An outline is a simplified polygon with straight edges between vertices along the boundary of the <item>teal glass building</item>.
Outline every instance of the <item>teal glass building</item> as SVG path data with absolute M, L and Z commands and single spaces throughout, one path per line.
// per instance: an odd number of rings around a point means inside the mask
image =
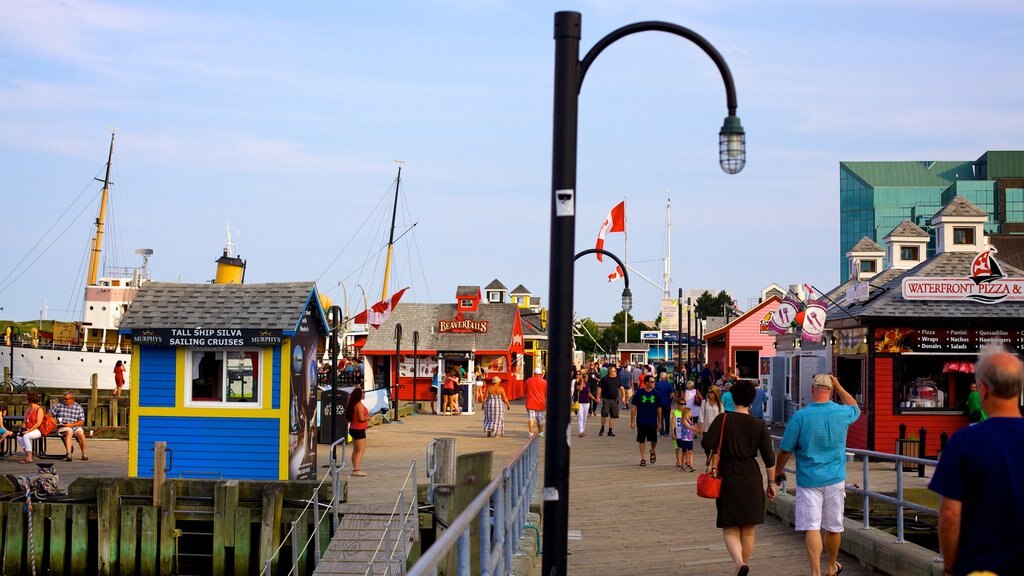
M 930 233 L 932 216 L 955 196 L 962 196 L 989 214 L 989 221 L 984 228 L 987 234 L 1024 234 L 1024 151 L 987 151 L 976 161 L 840 162 L 840 227 L 839 266 L 841 282 L 848 280 L 848 266 L 846 252 L 865 236 L 881 244 L 884 237 L 906 218 Z M 934 238 L 928 247 L 928 256 L 934 255 Z

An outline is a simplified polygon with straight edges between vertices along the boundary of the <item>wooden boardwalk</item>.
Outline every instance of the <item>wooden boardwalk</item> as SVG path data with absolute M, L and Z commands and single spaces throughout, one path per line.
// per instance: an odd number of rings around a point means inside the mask
M 696 473 L 684 473 L 675 468 L 674 450 L 664 437 L 657 464 L 640 467 L 635 436 L 629 429 L 628 418 L 620 419 L 615 438 L 598 437 L 599 417 L 589 419 L 586 438 L 577 438 L 573 421 L 570 501 L 569 574 L 599 575 L 643 574 L 652 576 L 674 574 L 727 576 L 735 573 L 715 523 L 715 502 L 698 498 L 695 492 Z M 368 433 L 368 449 L 362 466 L 368 476 L 347 478 L 349 502 L 356 505 L 392 505 L 414 459 L 417 464 L 416 482 L 425 483 L 425 448 L 432 438 L 456 437 L 460 454 L 493 450 L 495 473 L 518 452 L 528 438 L 525 409 L 519 401 L 506 416 L 506 437 L 486 438 L 482 432 L 482 415 L 452 416 L 419 415 L 403 418 L 402 422 L 372 427 Z M 802 536 L 770 515 L 764 525 L 758 528 L 756 550 L 750 567 L 753 575 L 791 576 L 808 573 Z M 127 441 L 97 440 L 89 444 L 90 462 L 75 461 L 55 463 L 64 485 L 80 476 L 125 476 L 127 471 Z M 0 462 L 0 473 L 31 474 L 36 467 L 18 464 L 15 458 L 9 457 Z M 844 574 L 853 576 L 874 573 L 843 553 Z M 850 482 L 859 482 L 859 464 L 850 465 Z M 320 446 L 319 465 L 328 463 L 328 446 Z M 908 487 L 925 483 L 909 474 L 905 477 Z M 890 464 L 884 477 L 893 478 Z

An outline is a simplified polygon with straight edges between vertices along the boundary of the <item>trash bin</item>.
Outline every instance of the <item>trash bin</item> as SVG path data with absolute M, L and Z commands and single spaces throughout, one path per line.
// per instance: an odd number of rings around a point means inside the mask
M 336 389 L 336 404 L 332 407 L 331 403 L 332 393 L 330 387 L 320 388 L 319 417 L 318 444 L 331 444 L 337 439 L 346 437 L 348 433 L 348 423 L 344 415 L 345 407 L 353 388 L 349 387 Z M 335 437 L 331 439 L 332 419 L 334 423 Z

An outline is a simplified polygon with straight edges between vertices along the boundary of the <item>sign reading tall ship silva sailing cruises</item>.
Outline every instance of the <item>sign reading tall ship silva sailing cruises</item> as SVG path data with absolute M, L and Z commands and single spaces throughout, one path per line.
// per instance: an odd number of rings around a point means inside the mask
M 997 260 L 992 255 L 997 249 L 992 248 L 977 255 L 972 262 L 971 275 L 965 278 L 955 277 L 936 277 L 904 278 L 902 282 L 902 295 L 905 300 L 966 300 L 990 304 L 1006 301 L 1024 301 L 1024 278 L 1006 278 Z
M 158 346 L 207 347 L 244 347 L 257 346 L 262 347 L 282 345 L 282 334 L 280 330 L 226 328 L 222 329 L 206 328 L 161 328 L 159 329 L 150 329 L 132 330 L 132 342 L 137 345 Z

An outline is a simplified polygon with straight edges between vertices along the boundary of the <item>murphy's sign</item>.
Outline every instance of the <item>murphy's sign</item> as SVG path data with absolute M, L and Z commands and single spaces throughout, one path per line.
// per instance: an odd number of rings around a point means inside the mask
M 463 320 L 458 319 L 454 320 L 438 320 L 439 333 L 486 333 L 488 330 L 489 321 Z
M 131 336 L 133 344 L 149 346 L 169 346 L 222 348 L 227 347 L 259 347 L 278 346 L 282 344 L 282 334 L 279 330 L 222 328 L 163 328 L 161 329 L 140 329 L 132 330 Z
M 992 255 L 997 251 L 993 248 L 977 255 L 972 262 L 971 275 L 967 277 L 930 277 L 904 278 L 902 282 L 902 295 L 905 300 L 943 300 L 961 301 L 965 300 L 989 304 L 1007 301 L 1024 301 L 1024 278 L 1006 278 L 998 262 Z

